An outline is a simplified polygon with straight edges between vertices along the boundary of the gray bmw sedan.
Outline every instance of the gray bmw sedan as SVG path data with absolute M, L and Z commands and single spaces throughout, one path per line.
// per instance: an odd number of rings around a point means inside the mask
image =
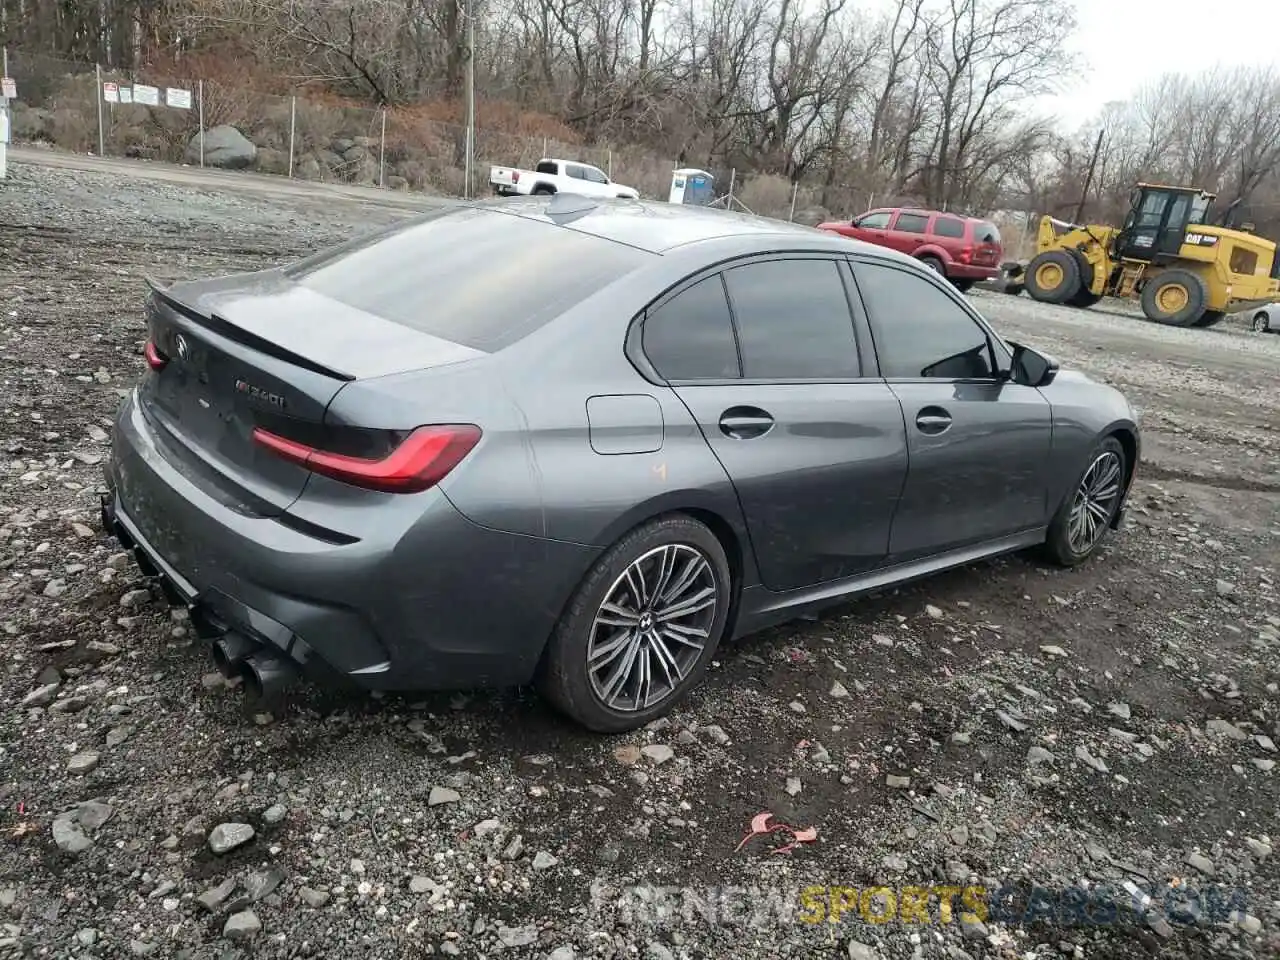
M 859 594 L 999 553 L 1037 546 L 1060 565 L 1083 562 L 1119 523 L 1140 450 L 1136 418 L 1123 395 L 995 333 L 962 294 L 906 256 L 820 231 L 705 208 L 562 195 L 447 207 L 278 269 L 154 288 L 147 302 L 146 373 L 118 410 L 102 520 L 210 640 L 219 667 L 266 697 L 300 674 L 336 676 L 373 690 L 414 690 L 536 684 L 553 704 L 594 731 L 627 731 L 666 713 L 698 683 L 721 642 Z

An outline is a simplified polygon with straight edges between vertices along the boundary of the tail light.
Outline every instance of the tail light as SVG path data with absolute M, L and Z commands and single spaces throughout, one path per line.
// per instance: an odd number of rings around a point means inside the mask
M 973 253 L 973 248 L 970 246 L 964 246 L 960 252 L 959 258 L 961 263 L 970 264 Z
M 144 353 L 147 363 L 151 370 L 159 372 L 168 364 L 168 358 L 162 355 L 158 350 L 153 341 L 149 339 L 146 343 L 144 349 Z
M 513 184 L 519 183 L 520 175 L 519 171 L 513 171 L 511 175 L 511 179 Z
M 380 459 L 368 459 L 329 452 L 281 436 L 257 426 L 252 433 L 255 442 L 279 456 L 312 472 L 352 485 L 390 493 L 412 493 L 426 490 L 440 482 L 477 445 L 482 431 L 472 424 L 421 426 L 414 430 L 390 453 Z

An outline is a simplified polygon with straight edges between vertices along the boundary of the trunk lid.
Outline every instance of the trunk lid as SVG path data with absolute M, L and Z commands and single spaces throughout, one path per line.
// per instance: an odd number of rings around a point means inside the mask
M 262 273 L 152 290 L 147 317 L 150 338 L 158 357 L 139 390 L 140 403 L 157 430 L 163 449 L 196 482 L 213 486 L 254 516 L 275 516 L 285 511 L 304 490 L 310 471 L 262 447 L 252 436 L 257 427 L 303 442 L 341 449 L 344 443 L 324 421 L 329 404 L 347 382 L 457 362 L 483 355 L 479 351 L 411 329 L 338 302 L 295 283 L 275 270 Z M 350 449 L 351 455 L 369 455 L 374 451 Z

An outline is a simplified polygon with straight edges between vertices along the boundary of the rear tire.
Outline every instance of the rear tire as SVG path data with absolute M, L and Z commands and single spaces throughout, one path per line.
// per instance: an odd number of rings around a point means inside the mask
M 1254 332 L 1264 333 L 1269 331 L 1269 315 L 1264 311 L 1260 311 L 1253 317 L 1251 326 Z
M 1141 304 L 1145 316 L 1152 321 L 1172 326 L 1189 327 L 1197 325 L 1205 312 L 1208 299 L 1207 287 L 1200 277 L 1186 270 L 1174 269 L 1162 272 L 1144 284 L 1141 296 Z
M 919 258 L 921 263 L 940 277 L 946 278 L 945 267 L 941 260 L 936 257 L 929 255 Z
M 975 281 L 971 279 L 956 279 L 952 281 L 957 290 L 963 293 L 967 293 L 974 285 Z
M 1025 284 L 1018 282 L 1006 284 L 1003 292 L 1009 295 L 1018 296 L 1024 292 Z
M 1082 287 L 1075 296 L 1068 301 L 1068 305 L 1078 308 L 1085 309 L 1090 308 L 1101 300 L 1102 296 L 1091 292 L 1086 288 Z
M 1067 250 L 1052 250 L 1039 254 L 1031 260 L 1026 272 L 1025 283 L 1027 291 L 1034 300 L 1047 303 L 1065 304 L 1080 291 L 1082 285 L 1079 261 Z
M 1108 436 L 1099 442 L 1090 455 L 1083 470 L 1065 496 L 1049 526 L 1043 551 L 1047 559 L 1062 567 L 1073 567 L 1087 560 L 1104 540 L 1123 501 L 1128 468 L 1126 450 L 1116 437 Z
M 539 669 L 538 688 L 557 709 L 594 732 L 615 733 L 636 729 L 669 712 L 701 681 L 726 628 L 733 594 L 732 573 L 722 544 L 706 526 L 683 514 L 673 514 L 650 522 L 629 532 L 600 557 L 576 590 L 556 626 Z M 688 607 L 689 613 L 672 613 Z
M 548 195 L 553 195 L 557 192 L 553 187 L 543 184 L 538 184 L 531 190 L 531 196 Z

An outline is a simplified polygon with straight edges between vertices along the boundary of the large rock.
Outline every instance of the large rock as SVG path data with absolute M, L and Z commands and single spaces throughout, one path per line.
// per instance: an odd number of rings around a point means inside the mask
M 234 127 L 229 125 L 222 125 L 204 131 L 203 157 L 205 165 L 230 169 L 242 169 L 253 165 L 257 155 L 257 147 Z M 192 138 L 185 152 L 185 161 L 194 165 L 201 162 L 201 145 L 200 134 L 196 133 Z
M 284 175 L 289 173 L 289 156 L 287 152 L 267 147 L 262 147 L 257 150 L 256 163 L 256 169 L 264 173 Z

